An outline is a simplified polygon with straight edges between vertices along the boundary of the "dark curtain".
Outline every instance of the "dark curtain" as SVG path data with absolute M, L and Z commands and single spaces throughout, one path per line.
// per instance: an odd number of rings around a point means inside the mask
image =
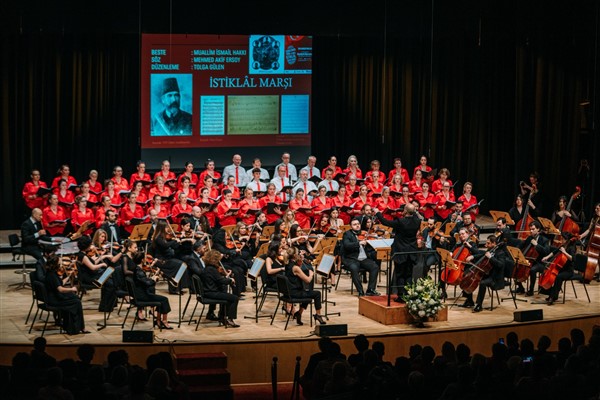
M 586 184 L 583 209 L 589 214 L 593 202 L 600 199 L 594 155 L 600 151 L 595 127 L 597 83 L 598 2 L 587 0 L 555 5 L 538 0 L 434 2 L 378 0 L 360 7 L 334 1 L 330 4 L 307 3 L 314 13 L 296 13 L 293 5 L 270 8 L 213 4 L 214 12 L 207 14 L 205 3 L 173 6 L 173 33 L 287 33 L 314 34 L 314 58 L 312 112 L 313 151 L 322 167 L 333 153 L 344 166 L 348 155 L 357 154 L 361 167 L 367 170 L 371 159 L 379 159 L 386 173 L 394 157 L 400 157 L 411 173 L 421 154 L 429 156 L 431 166 L 449 168 L 459 194 L 465 181 L 473 181 L 478 198 L 485 198 L 484 209 L 506 210 L 511 206 L 519 181 L 527 179 L 530 171 L 538 171 L 544 184 L 547 214 L 551 212 L 558 195 L 572 193 L 576 184 Z M 152 7 L 145 2 L 130 7 L 118 20 L 99 6 L 77 19 L 73 8 L 63 22 L 76 21 L 65 33 L 58 29 L 1 30 L 1 84 L 2 204 L 9 217 L 0 219 L 0 229 L 16 228 L 25 216 L 20 191 L 32 168 L 41 168 L 43 179 L 50 182 L 60 164 L 68 163 L 79 181 L 94 167 L 104 179 L 110 176 L 114 164 L 122 164 L 126 175 L 132 172 L 139 154 L 139 32 L 169 32 L 169 2 L 153 0 Z M 228 26 L 225 18 L 203 19 L 199 27 L 197 15 L 228 15 L 242 25 Z M 589 158 L 590 174 L 578 174 L 580 159 Z M 102 28 L 103 23 L 114 23 L 114 30 Z M 293 160 L 300 166 L 305 160 Z

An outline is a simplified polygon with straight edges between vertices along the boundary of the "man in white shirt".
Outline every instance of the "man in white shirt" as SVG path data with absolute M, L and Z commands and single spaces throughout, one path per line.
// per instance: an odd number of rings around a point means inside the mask
M 246 186 L 248 177 L 245 170 L 241 165 L 242 159 L 239 154 L 235 154 L 232 159 L 233 164 L 225 167 L 222 174 L 224 182 L 227 182 L 227 177 L 231 176 L 235 177 L 235 186 L 242 187 Z
M 252 173 L 253 177 L 246 187 L 247 188 L 252 189 L 255 194 L 257 198 L 261 197 L 265 195 L 267 190 L 267 183 L 262 182 L 261 177 L 261 170 L 258 168 L 253 168 L 250 172 Z
M 284 166 L 285 168 L 285 176 L 290 179 L 291 182 L 296 182 L 298 179 L 296 167 L 292 164 L 290 162 L 291 156 L 289 155 L 291 154 L 286 152 L 281 155 L 282 163 L 278 164 L 275 168 L 275 171 L 279 171 L 278 170 L 280 166 Z
M 321 177 L 321 173 L 320 170 L 316 167 L 315 166 L 317 161 L 316 157 L 311 155 L 312 156 L 309 156 L 307 161 L 307 165 L 300 170 L 306 170 L 308 173 L 308 178 L 310 178 L 313 176 Z
M 263 168 L 262 169 L 262 164 L 260 158 L 257 157 L 253 159 L 252 168 L 248 169 L 247 173 L 248 177 L 248 181 L 252 181 L 254 179 L 253 170 L 257 167 L 260 171 L 260 178 L 263 182 L 267 182 L 270 180 L 270 176 L 267 170 Z
M 328 167 L 325 171 L 325 179 L 320 182 L 318 186 L 318 187 L 325 186 L 328 192 L 337 192 L 339 188 L 339 184 L 337 181 L 333 180 L 333 171 L 329 168 Z
M 282 189 L 286 186 L 291 186 L 290 179 L 286 177 L 286 171 L 285 166 L 281 165 L 276 169 L 277 176 L 270 181 L 275 185 L 276 189 L 277 195 L 284 202 L 291 200 L 291 196 L 288 191 L 282 193 Z
M 302 169 L 299 173 L 300 177 L 299 181 L 294 185 L 293 192 L 295 196 L 296 191 L 300 188 L 304 190 L 304 198 L 311 202 L 313 197 L 317 192 L 317 188 L 314 182 L 308 180 L 308 172 L 306 169 Z M 314 192 L 311 194 L 309 193 Z

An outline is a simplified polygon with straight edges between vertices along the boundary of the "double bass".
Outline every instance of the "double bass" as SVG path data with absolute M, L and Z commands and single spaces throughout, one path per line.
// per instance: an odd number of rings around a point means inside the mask
M 578 224 L 569 217 L 564 215 L 561 220 L 557 227 L 557 228 L 561 233 L 568 232 L 574 235 L 579 234 L 580 228 Z M 578 198 L 581 194 L 581 188 L 577 185 L 575 193 L 571 196 L 567 205 L 564 211 L 570 212 L 573 200 Z M 564 243 L 563 237 L 560 235 L 555 238 L 554 243 L 555 245 L 560 246 Z
M 501 245 L 505 243 L 499 243 L 488 251 L 491 255 L 490 259 L 484 255 L 476 263 L 472 264 L 470 269 L 465 273 L 460 283 L 460 288 L 466 293 L 471 294 L 479 285 L 482 279 L 490 273 L 493 267 L 491 260 L 495 253 Z
M 529 234 L 529 230 L 528 228 L 530 224 L 535 220 L 531 217 L 530 212 L 529 200 L 531 200 L 537 192 L 531 189 L 530 195 L 524 210 L 522 219 L 518 221 L 516 225 L 518 234 L 518 239 L 525 240 Z
M 589 283 L 593 278 L 596 270 L 598 266 L 598 261 L 600 257 L 600 223 L 596 222 L 593 227 L 590 225 L 589 239 L 588 243 L 586 268 L 584 274 L 584 282 Z

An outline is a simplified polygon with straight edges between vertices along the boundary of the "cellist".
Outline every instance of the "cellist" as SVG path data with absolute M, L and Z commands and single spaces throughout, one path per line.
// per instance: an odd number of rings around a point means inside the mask
M 474 254 L 477 250 L 477 245 L 470 240 L 471 236 L 468 230 L 464 227 L 459 229 L 458 236 L 459 234 L 459 241 L 454 246 L 452 250 L 452 257 L 456 263 L 468 263 L 472 262 L 474 258 Z M 457 279 L 450 279 L 452 274 L 448 273 L 445 269 L 442 273 L 440 283 L 441 281 L 440 287 L 444 292 L 446 283 L 454 285 L 459 284 L 457 283 L 462 277 L 462 271 L 460 274 L 461 276 Z M 462 305 L 462 307 L 469 308 L 475 306 L 472 298 L 467 297 L 465 302 Z M 451 237 L 450 240 L 454 240 Z
M 526 257 L 534 251 L 538 254 L 530 271 L 529 286 L 525 296 L 532 296 L 535 285 L 538 272 L 542 272 L 546 269 L 541 259 L 548 254 L 550 250 L 549 247 L 549 239 L 541 235 L 542 226 L 538 221 L 534 221 L 529 224 L 530 234 L 525 240 L 521 241 L 518 247 L 521 249 Z
M 564 232 L 563 237 L 567 240 L 567 244 L 558 248 L 552 247 L 550 252 L 546 256 L 542 258 L 542 262 L 547 263 L 549 267 L 553 261 L 561 252 L 565 256 L 567 261 L 562 267 L 556 276 L 554 283 L 549 290 L 549 295 L 546 299 L 547 305 L 553 305 L 556 300 L 557 300 L 564 281 L 573 277 L 575 273 L 573 260 L 576 253 L 576 240 L 570 240 L 573 236 L 568 232 Z
M 488 236 L 485 245 L 485 250 L 481 250 L 477 249 L 473 252 L 474 256 L 477 260 L 472 268 L 476 268 L 476 266 L 482 262 L 485 262 L 484 257 L 488 259 L 492 267 L 489 273 L 482 278 L 479 284 L 477 296 L 473 310 L 474 313 L 482 311 L 482 304 L 488 288 L 492 288 L 494 290 L 498 290 L 504 288 L 504 280 L 505 260 L 504 253 L 496 250 L 494 250 L 499 244 L 496 236 L 492 234 Z M 468 293 L 464 295 L 467 299 L 466 302 L 473 303 L 472 293 Z

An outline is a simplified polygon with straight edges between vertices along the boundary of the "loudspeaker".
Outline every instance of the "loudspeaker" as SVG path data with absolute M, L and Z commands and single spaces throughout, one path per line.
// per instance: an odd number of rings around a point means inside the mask
M 122 340 L 124 343 L 127 342 L 153 343 L 153 337 L 154 331 L 141 331 L 133 330 L 135 331 L 127 330 L 122 330 Z
M 543 320 L 543 310 L 541 309 L 535 309 L 537 310 L 519 311 L 515 311 L 514 314 L 514 321 L 519 322 L 525 322 L 532 321 Z
M 315 334 L 320 337 L 342 336 L 346 336 L 348 333 L 348 329 L 347 324 L 329 324 L 325 325 L 315 325 Z

